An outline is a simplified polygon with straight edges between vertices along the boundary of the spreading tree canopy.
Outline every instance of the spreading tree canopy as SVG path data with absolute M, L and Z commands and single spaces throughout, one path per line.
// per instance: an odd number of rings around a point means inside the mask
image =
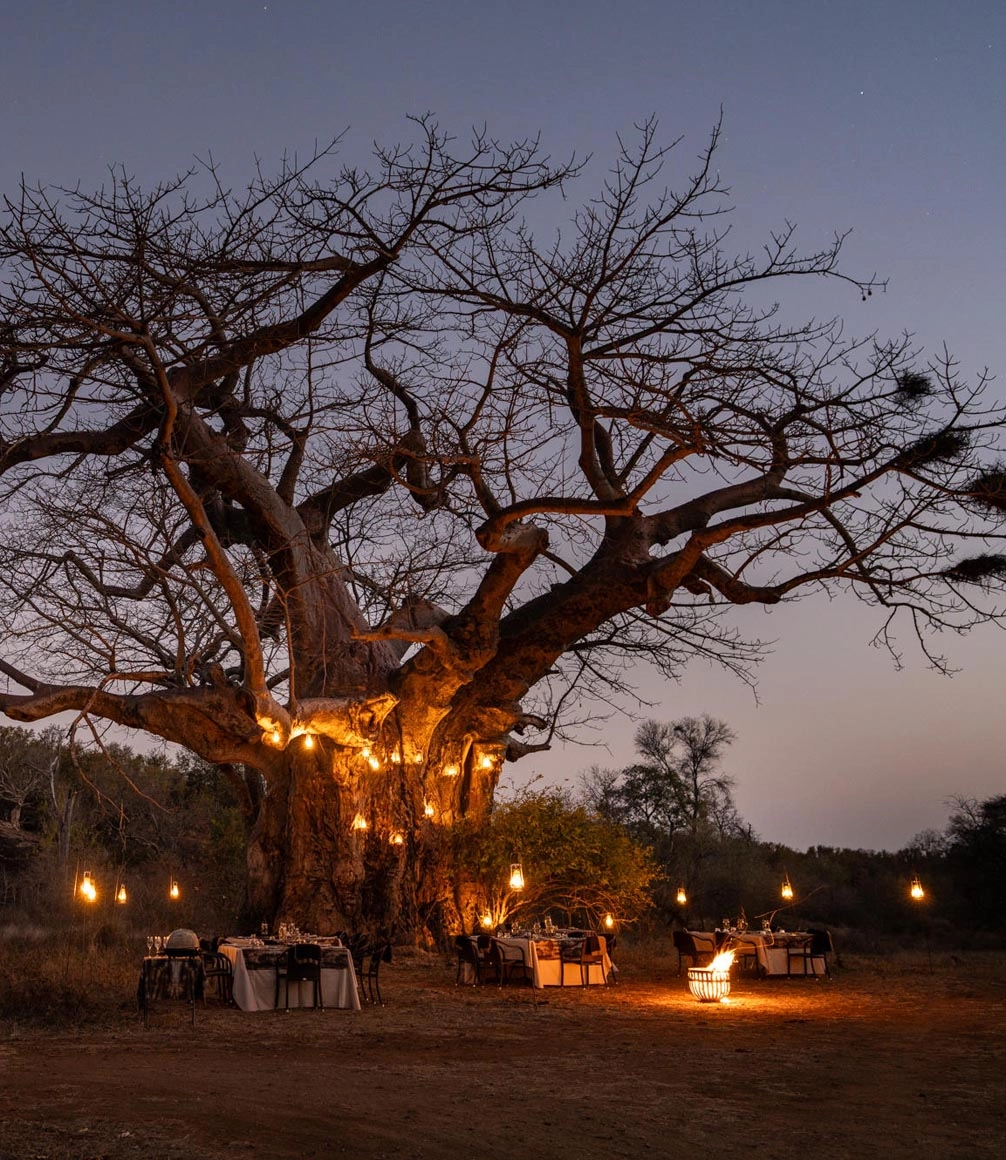
M 758 649 L 738 633 L 734 606 L 774 604 L 807 591 L 843 588 L 884 610 L 881 636 L 902 616 L 928 648 L 928 629 L 962 629 L 995 614 L 980 601 L 1000 585 L 1006 560 L 985 542 L 1006 500 L 1006 471 L 994 458 L 998 415 L 945 355 L 925 362 L 909 341 L 849 340 L 836 323 L 787 323 L 771 302 L 773 283 L 827 279 L 865 296 L 875 287 L 839 271 L 840 238 L 804 255 L 787 225 L 755 253 L 730 254 L 722 215 L 727 198 L 713 165 L 717 134 L 679 185 L 664 185 L 672 154 L 649 123 L 620 145 L 608 178 L 553 237 L 528 225 L 533 204 L 571 194 L 581 167 L 550 162 L 535 142 L 457 141 L 420 119 L 411 144 L 376 151 L 368 169 L 339 163 L 337 145 L 235 192 L 210 165 L 147 192 L 118 170 L 101 190 L 23 188 L 8 198 L 0 235 L 0 670 L 8 680 L 0 710 L 23 723 L 69 711 L 83 733 L 107 721 L 165 738 L 227 768 L 247 810 L 251 910 L 318 929 L 369 922 L 415 929 L 459 910 L 438 828 L 488 810 L 501 767 L 575 726 L 583 696 L 617 690 L 636 656 L 673 675 L 698 654 L 741 668 Z

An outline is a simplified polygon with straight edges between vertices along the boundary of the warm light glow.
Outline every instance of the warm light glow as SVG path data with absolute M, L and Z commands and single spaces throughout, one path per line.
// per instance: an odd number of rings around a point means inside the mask
M 734 957 L 734 951 L 724 951 L 715 956 L 707 967 L 693 967 L 688 969 L 688 985 L 691 994 L 701 1002 L 726 1002 L 730 989 L 730 970 Z
M 925 892 L 917 875 L 913 877 L 910 889 L 910 894 L 912 899 L 917 901 L 922 900 L 925 896 Z
M 435 813 L 435 808 L 433 804 L 429 802 L 424 802 L 424 815 L 428 818 L 433 818 Z
M 124 884 L 120 884 L 116 896 L 116 902 L 120 904 L 126 904 L 128 897 L 127 892 Z
M 693 967 L 688 969 L 688 984 L 690 993 L 701 1002 L 726 1002 L 730 989 L 730 978 L 729 969 L 719 969 L 715 964 L 721 956 L 717 956 L 709 967 Z
M 421 751 L 415 753 L 413 760 L 415 764 L 422 764 L 424 757 L 423 753 Z
M 604 927 L 608 930 L 614 929 L 615 921 L 613 915 L 610 913 L 606 913 L 603 920 Z
M 315 745 L 315 739 L 313 734 L 309 733 L 304 733 L 303 745 L 304 749 L 309 750 L 313 749 Z
M 480 921 L 483 928 L 490 929 L 493 925 L 493 921 L 492 914 L 487 910 L 481 917 Z
M 484 770 L 492 769 L 494 764 L 493 759 L 490 755 L 486 754 L 481 757 L 480 763 L 480 767 Z
M 356 813 L 351 825 L 351 829 L 355 831 L 364 831 L 369 827 L 366 818 L 360 813 Z
M 390 836 L 389 841 L 392 846 L 400 846 L 404 844 L 404 834 L 400 831 L 395 831 Z
M 444 767 L 442 771 L 444 776 L 453 778 L 458 776 L 459 772 L 458 765 L 451 764 Z
M 171 899 L 176 900 L 180 897 L 180 889 L 177 881 L 171 878 L 169 889 L 169 896 Z
M 512 863 L 510 870 L 509 885 L 511 889 L 516 891 L 523 890 L 525 885 L 525 880 L 521 863 Z
M 95 901 L 97 893 L 90 871 L 85 871 L 79 886 L 79 892 L 87 901 L 91 902 Z
M 370 769 L 374 771 L 378 771 L 381 767 L 379 759 L 375 756 L 370 756 L 368 762 Z
M 401 763 L 401 756 L 398 751 L 394 751 L 391 755 L 391 759 L 392 763 L 397 765 Z
M 371 756 L 371 750 L 369 746 L 364 746 L 360 752 L 360 756 L 365 759 L 369 759 Z
M 676 901 L 678 905 L 685 905 L 687 902 L 687 894 L 684 886 L 680 885 L 677 890 L 676 897 Z
M 781 896 L 783 899 L 788 901 L 793 899 L 794 895 L 793 888 L 788 878 L 788 874 L 784 878 L 781 890 Z
M 279 746 L 282 742 L 282 738 L 281 734 L 278 730 L 274 730 L 270 735 L 270 740 L 273 745 Z

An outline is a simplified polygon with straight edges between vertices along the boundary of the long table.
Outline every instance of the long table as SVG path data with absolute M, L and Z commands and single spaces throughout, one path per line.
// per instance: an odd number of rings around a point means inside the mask
M 276 1010 L 277 973 L 280 962 L 286 958 L 287 944 L 253 945 L 253 940 L 226 940 L 217 949 L 231 961 L 233 972 L 233 997 L 237 1006 L 245 1011 Z M 360 1010 L 360 1003 L 354 966 L 349 949 L 341 946 L 321 944 L 321 994 L 324 1007 Z M 289 1007 L 310 1006 L 313 998 L 312 984 L 293 981 L 289 985 Z M 286 984 L 284 984 L 282 999 L 286 1000 Z

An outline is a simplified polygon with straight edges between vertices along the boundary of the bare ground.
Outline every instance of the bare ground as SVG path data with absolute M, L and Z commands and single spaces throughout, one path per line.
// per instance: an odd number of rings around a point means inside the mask
M 249 1014 L 212 1004 L 197 1009 L 195 1028 L 181 1004 L 161 1004 L 145 1030 L 124 998 L 120 1017 L 107 1028 L 70 1033 L 24 1033 L 11 1026 L 0 1046 L 0 1160 L 107 1160 L 247 1157 L 472 1158 L 518 1157 L 583 1158 L 751 1154 L 762 1160 L 798 1156 L 993 1159 L 1006 1156 L 1006 956 L 981 956 L 927 960 L 852 960 L 830 981 L 737 979 L 728 1004 L 698 1004 L 667 960 L 625 961 L 618 987 L 548 990 L 536 1006 L 529 988 L 455 987 L 453 969 L 441 956 L 398 955 L 383 975 L 386 1006 L 342 1011 Z

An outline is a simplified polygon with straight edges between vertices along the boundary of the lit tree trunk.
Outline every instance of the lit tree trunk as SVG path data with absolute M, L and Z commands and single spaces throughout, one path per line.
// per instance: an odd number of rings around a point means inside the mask
M 461 816 L 485 812 L 497 774 L 494 766 L 471 758 L 454 774 L 437 763 L 395 761 L 379 742 L 362 750 L 335 746 L 319 739 L 309 749 L 295 740 L 283 755 L 278 773 L 273 773 L 252 828 L 248 846 L 249 912 L 258 921 L 294 920 L 303 929 L 326 934 L 341 929 L 380 929 L 423 934 L 430 919 L 438 926 L 437 914 L 454 914 L 459 903 L 443 827 Z

